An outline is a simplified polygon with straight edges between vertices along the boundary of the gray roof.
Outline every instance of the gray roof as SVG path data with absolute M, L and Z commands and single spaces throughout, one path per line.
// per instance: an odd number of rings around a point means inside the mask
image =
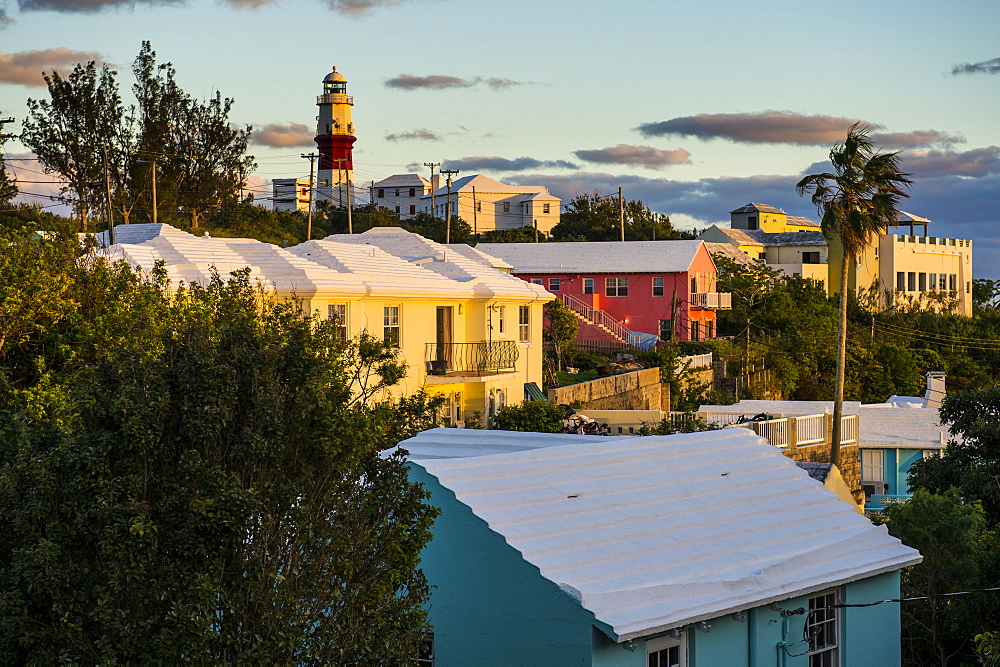
M 730 212 L 732 214 L 736 214 L 758 212 L 778 213 L 781 214 L 786 212 L 770 205 L 759 203 L 750 203 Z
M 748 255 L 737 247 L 727 243 L 721 243 L 705 242 L 706 248 L 713 257 L 722 256 L 727 258 L 739 264 L 748 265 L 756 265 L 756 262 Z
M 698 240 L 669 240 L 664 241 L 600 242 L 492 243 L 480 243 L 475 247 L 481 251 L 504 260 L 514 266 L 514 274 L 561 273 L 659 273 L 682 272 L 688 269 L 704 243 Z
M 511 432 L 498 437 L 497 432 L 440 428 L 424 432 L 399 444 L 410 452 L 410 459 L 450 491 L 546 578 L 570 593 L 621 642 L 860 580 L 921 562 L 921 555 L 889 535 L 884 526 L 876 526 L 798 469 L 793 461 L 747 429 L 646 437 L 607 437 Z
M 832 468 L 832 464 L 828 463 L 797 461 L 796 466 L 806 471 L 811 478 L 824 484 Z
M 760 230 L 749 230 L 717 227 L 717 229 L 727 235 L 741 245 L 760 245 L 769 247 L 804 246 L 827 246 L 827 240 L 820 231 L 802 231 L 773 233 Z

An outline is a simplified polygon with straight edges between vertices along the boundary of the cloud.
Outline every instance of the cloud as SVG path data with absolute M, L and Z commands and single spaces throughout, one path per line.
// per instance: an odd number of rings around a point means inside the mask
M 415 140 L 432 141 L 442 141 L 443 137 L 426 128 L 419 128 L 414 130 L 385 134 L 385 140 L 394 142 Z
M 1000 146 L 990 146 L 961 152 L 950 150 L 911 151 L 903 154 L 902 167 L 907 171 L 913 173 L 916 178 L 936 178 L 944 176 L 954 176 L 980 178 L 991 175 L 1000 176 Z
M 496 91 L 504 90 L 511 87 L 521 85 L 526 85 L 530 82 L 521 82 L 506 78 L 492 77 L 481 77 L 463 78 L 447 75 L 437 75 L 419 76 L 408 74 L 401 74 L 385 81 L 386 87 L 407 90 L 429 89 L 440 90 L 454 88 L 467 88 L 483 84 Z
M 658 169 L 668 165 L 683 164 L 690 163 L 690 153 L 684 149 L 668 150 L 662 150 L 647 146 L 620 144 L 616 146 L 602 149 L 580 150 L 574 151 L 574 155 L 580 159 L 591 163 L 638 165 L 651 169 Z
M 16 21 L 9 16 L 4 8 L 0 7 L 0 30 L 1 30 L 12 24 Z
M 753 113 L 707 114 L 674 118 L 666 121 L 642 124 L 635 129 L 645 136 L 675 136 L 694 137 L 705 140 L 720 138 L 739 143 L 755 144 L 778 143 L 808 146 L 819 145 L 832 145 L 844 140 L 849 127 L 858 120 L 849 118 L 820 115 L 804 115 L 786 111 L 768 111 Z M 878 144 L 890 147 L 905 148 L 964 142 L 963 137 L 934 130 L 918 130 L 913 132 L 872 133 L 871 138 Z M 868 123 L 870 130 L 885 129 L 881 124 Z
M 296 123 L 270 123 L 253 132 L 251 140 L 253 144 L 265 146 L 284 148 L 289 147 L 310 147 L 314 145 L 314 131 L 302 124 Z
M 569 169 L 579 169 L 578 165 L 564 160 L 542 161 L 528 157 L 520 157 L 513 160 L 496 156 L 474 156 L 445 161 L 443 167 L 450 169 L 458 169 L 462 171 L 500 171 L 517 172 L 529 169 L 546 169 L 550 168 Z
M 407 0 L 326 0 L 326 4 L 331 10 L 341 14 L 356 17 L 360 17 L 380 8 L 389 8 L 402 5 Z
M 974 63 L 963 63 L 952 67 L 951 75 L 972 74 L 1000 74 L 1000 58 L 995 58 L 990 60 Z
M 89 13 L 98 12 L 109 7 L 123 6 L 132 8 L 137 5 L 176 5 L 183 4 L 183 0 L 18 0 L 21 11 L 35 11 L 44 10 L 75 13 Z
M 91 61 L 102 62 L 99 54 L 95 52 L 83 52 L 60 47 L 51 49 L 10 53 L 0 53 L 0 83 L 10 83 L 34 87 L 44 87 L 45 83 L 42 76 L 42 70 L 50 71 L 61 68 L 71 68 L 77 64 Z

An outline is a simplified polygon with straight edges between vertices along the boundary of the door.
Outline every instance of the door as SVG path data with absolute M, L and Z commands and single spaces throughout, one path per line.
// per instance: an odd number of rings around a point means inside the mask
M 452 307 L 437 307 L 436 312 L 436 350 L 435 361 L 446 369 L 451 368 L 452 356 Z

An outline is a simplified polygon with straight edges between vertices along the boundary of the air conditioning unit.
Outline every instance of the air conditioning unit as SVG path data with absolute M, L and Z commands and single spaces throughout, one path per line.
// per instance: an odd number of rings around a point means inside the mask
M 887 484 L 883 481 L 861 481 L 861 487 L 865 495 L 868 496 L 880 494 L 885 494 L 887 491 Z

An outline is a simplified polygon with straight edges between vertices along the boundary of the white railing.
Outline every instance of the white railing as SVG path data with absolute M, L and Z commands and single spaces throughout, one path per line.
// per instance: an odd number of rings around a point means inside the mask
M 583 301 L 567 294 L 562 294 L 561 299 L 564 304 L 590 322 L 606 330 L 620 340 L 634 346 L 638 346 L 640 339 L 639 335 L 623 326 L 618 320 L 605 311 L 594 308 Z
M 846 415 L 841 417 L 841 445 L 856 443 L 858 439 L 858 419 L 857 415 Z
M 753 422 L 748 422 L 742 425 L 752 429 L 758 435 L 767 439 L 770 444 L 779 448 L 786 448 L 790 443 L 790 431 L 789 418 L 779 418 L 770 420 Z
M 826 414 L 816 414 L 797 417 L 796 422 L 796 446 L 800 446 L 823 443 L 826 439 Z
M 722 425 L 733 424 L 742 418 L 748 416 L 743 413 L 730 413 L 708 412 L 699 413 L 707 423 L 718 425 Z
M 705 293 L 691 293 L 691 307 L 709 309 L 731 309 L 731 293 L 720 293 L 709 292 Z
M 684 364 L 686 363 L 688 369 L 711 368 L 713 363 L 713 353 L 705 353 L 705 354 L 680 357 L 677 360 L 677 366 L 679 369 L 684 368 Z

